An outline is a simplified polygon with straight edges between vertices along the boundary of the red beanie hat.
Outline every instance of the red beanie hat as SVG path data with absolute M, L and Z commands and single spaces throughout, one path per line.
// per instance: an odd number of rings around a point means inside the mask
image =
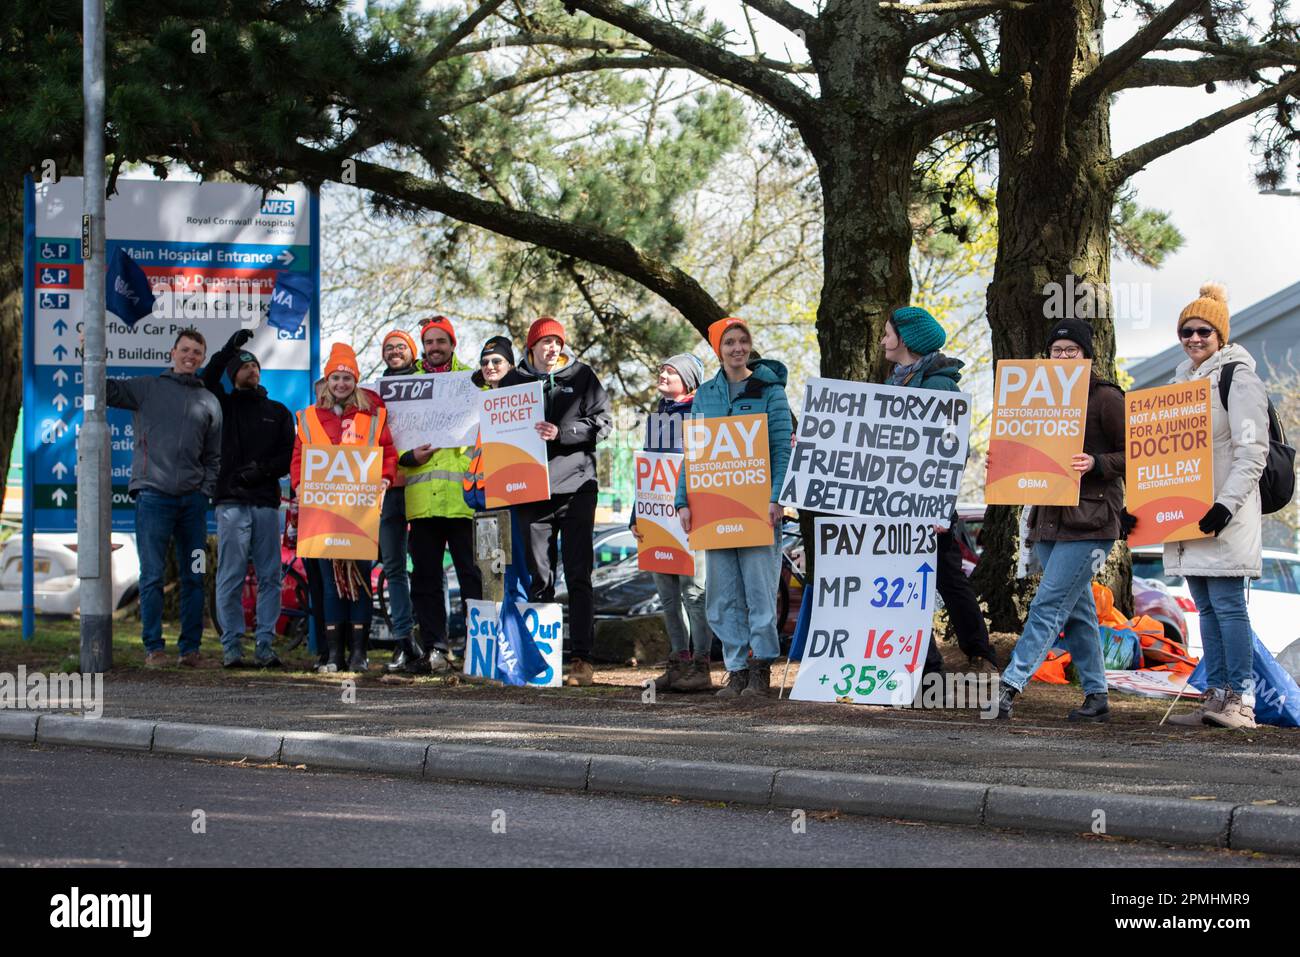
M 420 326 L 421 341 L 422 341 L 424 332 L 431 327 L 440 329 L 446 333 L 450 339 L 453 349 L 456 345 L 456 335 L 450 319 L 444 316 L 439 315 L 421 321 Z
M 323 370 L 323 377 L 327 378 L 331 374 L 335 372 L 348 372 L 355 378 L 360 379 L 359 369 L 354 350 L 348 345 L 344 343 L 335 343 L 331 349 Z
M 750 333 L 748 325 L 744 320 L 733 317 L 727 317 L 714 322 L 708 327 L 708 338 L 711 346 L 716 355 L 720 355 L 721 342 L 725 333 L 734 326 L 740 326 Z
M 538 340 L 547 336 L 556 336 L 564 343 L 566 338 L 563 325 L 557 320 L 551 317 L 541 317 L 532 324 L 527 335 L 526 349 L 531 350 Z
M 395 338 L 400 340 L 406 344 L 410 351 L 413 358 L 420 356 L 420 350 L 418 349 L 414 339 L 410 334 L 400 329 L 393 329 L 386 334 L 381 343 L 381 348 L 386 345 L 388 341 Z

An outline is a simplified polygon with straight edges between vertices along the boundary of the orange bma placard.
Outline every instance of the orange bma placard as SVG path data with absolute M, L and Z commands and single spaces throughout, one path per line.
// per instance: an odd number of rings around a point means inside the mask
M 687 498 L 691 513 L 690 549 L 735 548 L 774 544 L 775 531 L 768 521 L 772 492 L 766 415 L 751 415 L 689 420 L 684 425 L 686 453 L 684 471 Z
M 541 382 L 533 382 L 522 385 L 483 392 L 480 416 L 480 427 L 486 508 L 493 509 L 550 499 L 547 445 L 536 430 L 536 425 L 544 420 L 544 399 Z
M 1213 461 L 1209 379 L 1133 391 L 1125 396 L 1126 424 L 1126 508 L 1138 521 L 1128 538 L 1129 546 L 1161 543 L 1206 537 L 1197 524 L 1214 502 Z
M 304 558 L 373 560 L 379 556 L 379 526 L 383 492 L 382 485 L 383 450 L 378 446 L 304 444 L 302 448 L 300 482 L 297 492 L 299 505 L 297 554 Z
M 1078 505 L 1081 475 L 1071 467 L 1071 458 L 1083 450 L 1091 361 L 1086 360 L 1001 360 L 997 365 L 985 492 L 986 504 L 1039 505 Z

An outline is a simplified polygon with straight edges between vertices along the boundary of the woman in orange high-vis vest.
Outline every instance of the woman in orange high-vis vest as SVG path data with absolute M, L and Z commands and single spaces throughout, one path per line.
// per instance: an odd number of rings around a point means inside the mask
M 301 478 L 301 456 L 303 443 L 377 445 L 383 449 L 383 486 L 386 491 L 396 477 L 397 454 L 387 423 L 387 412 L 377 393 L 357 387 L 359 371 L 354 351 L 348 345 L 334 344 L 324 368 L 324 384 L 317 394 L 317 403 L 297 413 L 297 434 L 290 469 L 291 486 L 297 491 Z M 372 561 L 306 559 L 317 564 L 324 586 L 324 630 L 329 659 L 317 669 L 324 672 L 367 670 L 366 648 L 372 616 L 370 581 Z M 346 666 L 342 657 L 345 644 L 349 650 Z

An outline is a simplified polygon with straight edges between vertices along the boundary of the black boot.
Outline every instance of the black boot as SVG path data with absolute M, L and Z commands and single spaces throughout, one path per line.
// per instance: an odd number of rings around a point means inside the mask
M 1067 718 L 1071 721 L 1098 722 L 1107 722 L 1110 716 L 1107 693 L 1095 693 L 1086 695 L 1082 706 L 1069 712 Z
M 741 691 L 741 696 L 749 697 L 751 696 L 768 697 L 770 689 L 770 673 L 773 659 L 760 659 L 754 658 L 749 661 L 747 686 Z
M 737 671 L 728 671 L 727 676 L 727 683 L 715 693 L 717 697 L 731 698 L 739 697 L 747 686 L 751 671 L 747 668 Z
M 1013 700 L 1020 692 L 1010 685 L 1002 684 L 999 693 L 998 708 L 997 719 L 1004 720 L 1010 719 L 1013 714 Z
M 348 638 L 349 654 L 347 671 L 364 673 L 368 667 L 366 648 L 370 630 L 370 624 L 352 624 Z
M 398 639 L 396 648 L 391 659 L 385 666 L 385 671 L 392 673 L 405 671 L 410 661 L 411 653 L 408 637 Z
M 427 674 L 431 671 L 428 655 L 419 638 L 413 633 L 408 639 L 409 655 L 405 667 L 406 674 Z
M 321 660 L 316 670 L 321 673 L 333 673 L 338 671 L 342 662 L 342 639 L 340 633 L 340 625 L 336 623 L 327 623 L 324 627 L 324 646 L 321 652 Z

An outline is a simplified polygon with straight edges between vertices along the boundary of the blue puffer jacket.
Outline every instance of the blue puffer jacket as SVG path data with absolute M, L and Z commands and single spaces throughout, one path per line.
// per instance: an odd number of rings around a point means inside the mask
M 772 486 L 771 502 L 775 503 L 778 499 L 790 456 L 793 421 L 785 389 L 788 371 L 782 362 L 769 359 L 758 359 L 748 363 L 753 375 L 746 381 L 746 388 L 733 403 L 730 398 L 729 381 L 721 370 L 697 389 L 691 410 L 693 416 L 711 418 L 766 413 Z M 683 508 L 687 506 L 684 468 L 676 492 L 676 508 Z

